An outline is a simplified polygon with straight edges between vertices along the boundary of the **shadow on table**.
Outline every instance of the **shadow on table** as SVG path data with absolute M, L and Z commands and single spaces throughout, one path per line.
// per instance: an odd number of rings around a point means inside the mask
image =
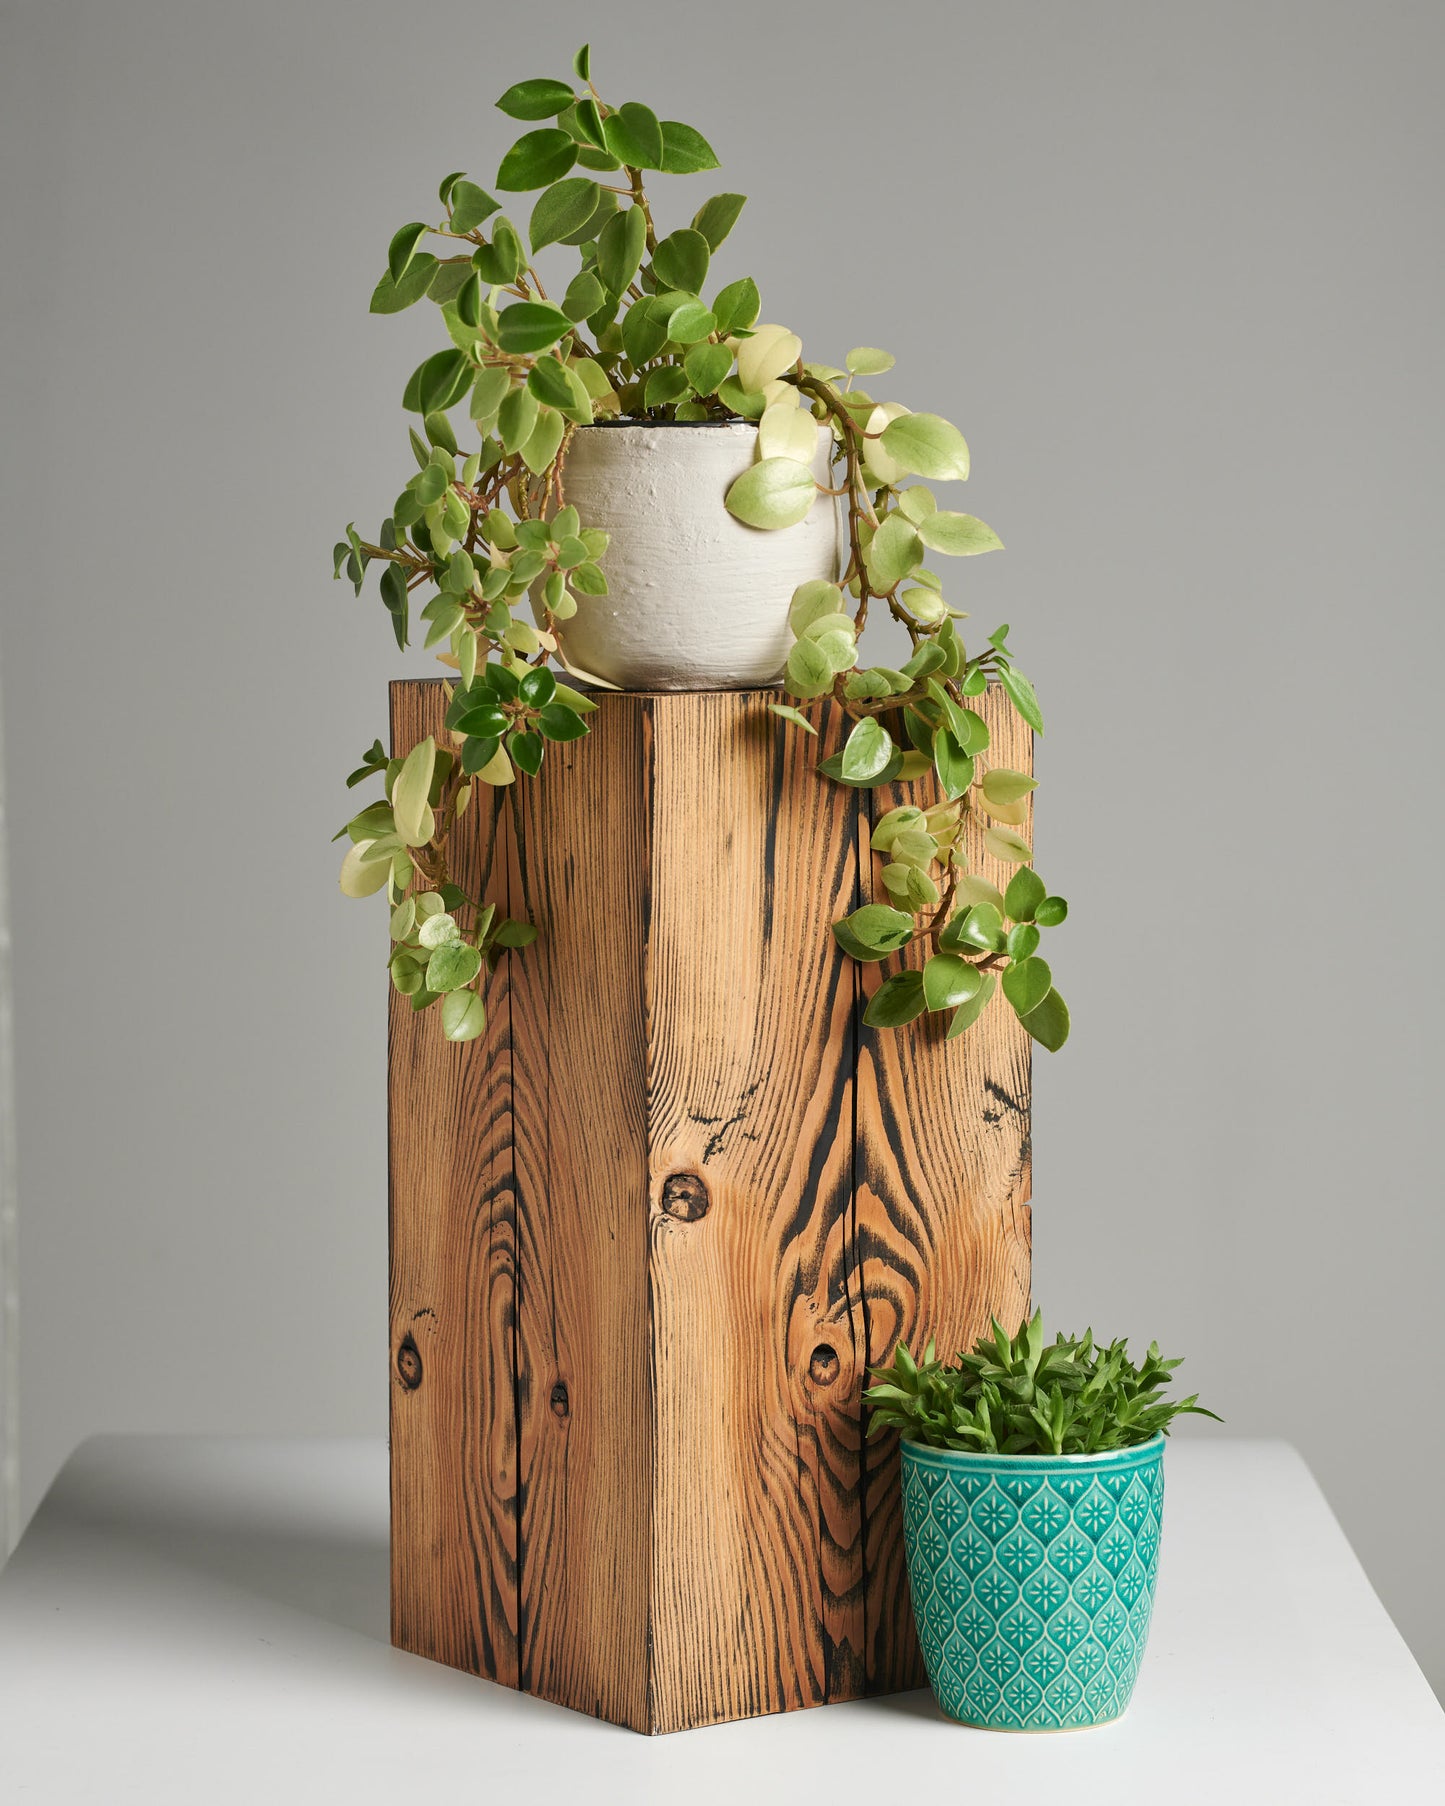
M 123 1464 L 115 1459 L 121 1439 L 95 1437 L 81 1446 L 58 1478 L 50 1500 L 52 1515 L 133 1547 L 138 1560 L 158 1559 L 377 1641 L 389 1643 L 389 1575 L 385 1451 L 366 1444 L 330 1444 L 325 1465 L 314 1461 L 315 1444 L 268 1442 L 264 1469 L 240 1439 L 127 1438 Z

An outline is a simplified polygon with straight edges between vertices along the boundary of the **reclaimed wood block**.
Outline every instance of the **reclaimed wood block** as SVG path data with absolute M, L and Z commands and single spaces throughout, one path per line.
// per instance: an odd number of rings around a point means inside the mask
M 458 828 L 457 881 L 540 925 L 541 939 L 492 975 L 487 1035 L 459 1048 L 393 995 L 390 1036 L 392 1611 L 397 1646 L 648 1733 L 923 1685 L 907 1594 L 893 1438 L 866 1439 L 865 1370 L 932 1335 L 946 1352 L 971 1343 L 995 1311 L 1011 1329 L 1028 1309 L 1030 1232 L 1029 1043 L 999 996 L 964 1037 L 946 1044 L 943 1016 L 894 1033 L 861 1026 L 861 994 L 879 979 L 838 952 L 829 923 L 871 897 L 870 821 L 908 793 L 851 791 L 818 779 L 812 767 L 843 740 L 841 710 L 814 741 L 766 712 L 770 692 L 608 695 L 585 739 L 550 748 L 539 779 L 478 796 Z M 443 727 L 440 682 L 392 685 L 392 733 L 398 750 Z M 981 699 L 1000 764 L 1031 769 L 1031 738 L 997 691 Z M 1006 883 L 975 834 L 970 869 Z

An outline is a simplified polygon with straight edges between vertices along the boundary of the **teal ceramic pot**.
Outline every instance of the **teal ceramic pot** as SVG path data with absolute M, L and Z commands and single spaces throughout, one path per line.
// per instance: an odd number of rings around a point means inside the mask
M 913 1609 L 930 1682 L 943 1711 L 965 1724 L 996 1730 L 1047 1731 L 1092 1727 L 1122 1716 L 1129 1702 L 1148 1633 L 1157 1573 L 1163 1498 L 1163 1435 L 1137 1447 L 1093 1456 L 1020 1456 L 944 1451 L 903 1440 L 901 1447 L 905 1544 Z

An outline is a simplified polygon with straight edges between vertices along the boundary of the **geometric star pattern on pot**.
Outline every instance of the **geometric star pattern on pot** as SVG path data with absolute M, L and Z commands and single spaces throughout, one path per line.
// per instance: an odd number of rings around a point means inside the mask
M 922 1650 L 933 1691 L 946 1712 L 966 1723 L 1011 1730 L 1069 1729 L 1100 1724 L 1121 1715 L 1129 1702 L 1146 1642 L 1154 1598 L 1163 1502 L 1163 1437 L 1140 1446 L 1088 1458 L 959 1455 L 903 1443 L 903 1511 L 909 1580 Z

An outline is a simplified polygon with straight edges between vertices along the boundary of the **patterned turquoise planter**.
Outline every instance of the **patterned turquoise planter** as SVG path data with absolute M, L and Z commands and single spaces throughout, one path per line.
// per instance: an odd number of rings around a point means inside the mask
M 1128 1705 L 1147 1638 L 1155 1590 L 1163 1500 L 1163 1436 L 1132 1449 L 1085 1456 L 1006 1456 L 938 1450 L 904 1440 L 901 1446 L 906 1557 L 915 1619 L 930 1682 L 943 1711 L 966 1724 L 997 1730 L 1046 1731 L 1090 1727 L 1120 1717 Z

